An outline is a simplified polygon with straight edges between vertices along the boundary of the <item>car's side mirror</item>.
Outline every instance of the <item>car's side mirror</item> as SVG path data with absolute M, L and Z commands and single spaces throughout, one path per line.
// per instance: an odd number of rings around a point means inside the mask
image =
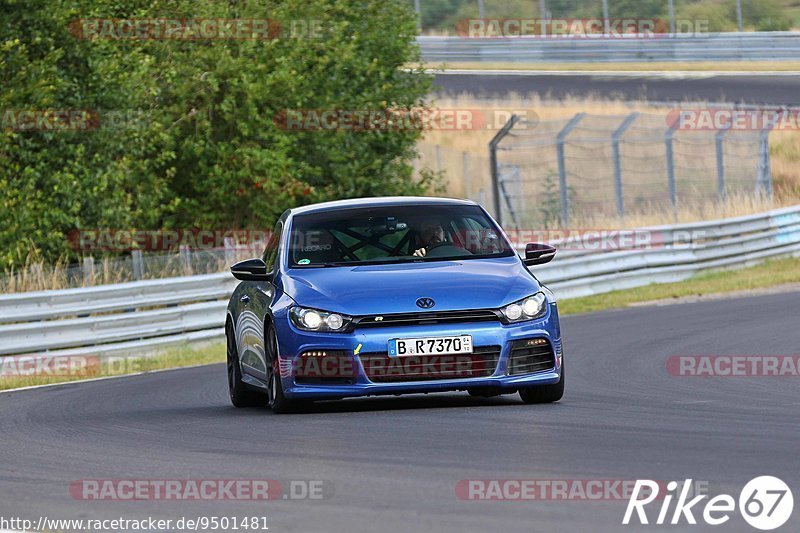
M 264 261 L 258 258 L 238 262 L 231 267 L 231 272 L 236 279 L 247 281 L 271 281 L 272 277 L 272 274 L 267 272 L 267 267 Z
M 524 264 L 527 266 L 541 265 L 552 261 L 556 254 L 556 248 L 549 245 L 537 243 L 530 243 L 526 245 Z

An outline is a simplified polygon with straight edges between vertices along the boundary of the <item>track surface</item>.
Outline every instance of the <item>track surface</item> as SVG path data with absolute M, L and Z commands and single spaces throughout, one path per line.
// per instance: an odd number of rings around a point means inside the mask
M 589 96 L 635 100 L 662 101 L 706 101 L 777 105 L 797 105 L 800 101 L 800 74 L 794 76 L 746 75 L 730 75 L 716 76 L 697 73 L 685 77 L 677 74 L 672 77 L 641 75 L 626 76 L 582 74 L 558 75 L 536 74 L 515 75 L 467 74 L 438 74 L 435 79 L 435 85 L 441 94 L 454 95 L 466 93 L 478 96 L 498 96 L 510 93 L 522 95 L 536 94 L 558 98 L 569 96 Z
M 737 514 L 724 527 L 621 527 L 625 501 L 480 502 L 458 500 L 453 487 L 460 479 L 696 479 L 709 481 L 712 493 L 738 494 L 745 482 L 758 475 L 776 474 L 791 486 L 800 505 L 800 471 L 797 467 L 797 446 L 800 439 L 798 380 L 791 378 L 693 378 L 668 376 L 665 359 L 674 354 L 795 354 L 800 352 L 800 292 L 738 299 L 605 312 L 565 318 L 563 328 L 569 373 L 566 398 L 557 405 L 524 406 L 516 396 L 476 400 L 462 393 L 326 403 L 312 413 L 278 417 L 263 409 L 236 410 L 229 405 L 222 365 L 0 395 L 0 516 L 76 518 L 223 515 L 267 515 L 270 531 L 501 531 L 505 532 L 682 530 L 752 531 Z M 323 501 L 223 502 L 90 502 L 71 499 L 67 487 L 73 479 L 321 479 L 333 484 L 333 496 Z M 782 531 L 798 531 L 800 516 L 798 509 Z

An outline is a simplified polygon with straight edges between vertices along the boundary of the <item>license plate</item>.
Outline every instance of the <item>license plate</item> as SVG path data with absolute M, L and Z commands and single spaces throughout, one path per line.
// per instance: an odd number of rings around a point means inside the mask
M 414 338 L 398 339 L 392 339 L 388 341 L 388 353 L 390 357 L 397 357 L 427 355 L 464 354 L 471 354 L 473 350 L 471 335 L 460 335 L 462 336 L 448 337 Z

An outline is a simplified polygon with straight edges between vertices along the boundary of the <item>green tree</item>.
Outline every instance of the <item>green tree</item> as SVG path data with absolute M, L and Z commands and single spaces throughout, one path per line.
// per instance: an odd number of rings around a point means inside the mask
M 287 109 L 334 109 L 357 110 L 408 109 L 423 105 L 431 79 L 419 69 L 406 70 L 404 66 L 418 59 L 415 17 L 405 0 L 307 0 L 289 3 L 277 0 L 247 0 L 236 2 L 173 0 L 118 2 L 114 0 L 5 0 L 0 6 L 0 110 L 41 109 L 100 109 L 101 127 L 95 131 L 46 132 L 5 130 L 0 133 L 0 264 L 19 265 L 32 244 L 52 260 L 68 251 L 65 235 L 75 228 L 268 227 L 284 208 L 312 201 L 372 195 L 425 193 L 431 183 L 413 181 L 410 160 L 421 132 L 417 129 L 382 131 L 286 131 L 274 119 Z M 204 18 L 273 19 L 282 23 L 279 39 L 159 40 L 81 39 L 70 33 L 70 23 L 80 18 Z M 110 110 L 137 119 L 114 128 L 103 122 Z M 289 29 L 317 27 L 313 34 Z

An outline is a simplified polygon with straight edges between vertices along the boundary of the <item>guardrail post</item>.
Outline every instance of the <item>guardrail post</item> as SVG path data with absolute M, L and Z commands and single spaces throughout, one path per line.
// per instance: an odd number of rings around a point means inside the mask
M 673 140 L 675 132 L 674 126 L 667 129 L 665 136 L 665 151 L 668 185 L 670 200 L 673 210 L 677 210 L 677 192 L 674 163 Z
M 499 144 L 508 134 L 513 128 L 519 120 L 520 116 L 513 114 L 502 128 L 498 132 L 489 143 L 490 169 L 494 199 L 493 197 L 494 215 L 499 225 L 503 227 L 503 217 L 501 205 L 498 162 L 497 161 L 497 149 Z
M 622 136 L 629 127 L 639 116 L 639 112 L 634 112 L 627 116 L 618 128 L 614 132 L 612 136 L 612 145 L 614 169 L 615 187 L 617 210 L 619 216 L 624 216 L 624 203 L 622 177 L 620 154 L 619 144 Z
M 142 280 L 144 276 L 143 259 L 141 250 L 135 249 L 131 253 L 133 272 L 133 276 L 135 280 Z
M 729 127 L 718 131 L 715 137 L 716 149 L 717 184 L 718 196 L 720 200 L 725 200 L 726 196 L 726 185 L 724 163 L 724 138 L 729 129 Z
M 578 113 L 572 118 L 558 134 L 556 147 L 557 151 L 557 158 L 559 173 L 560 203 L 561 211 L 561 220 L 562 226 L 566 227 L 569 222 L 569 198 L 565 163 L 564 146 L 566 138 L 569 134 L 586 115 L 586 113 Z

